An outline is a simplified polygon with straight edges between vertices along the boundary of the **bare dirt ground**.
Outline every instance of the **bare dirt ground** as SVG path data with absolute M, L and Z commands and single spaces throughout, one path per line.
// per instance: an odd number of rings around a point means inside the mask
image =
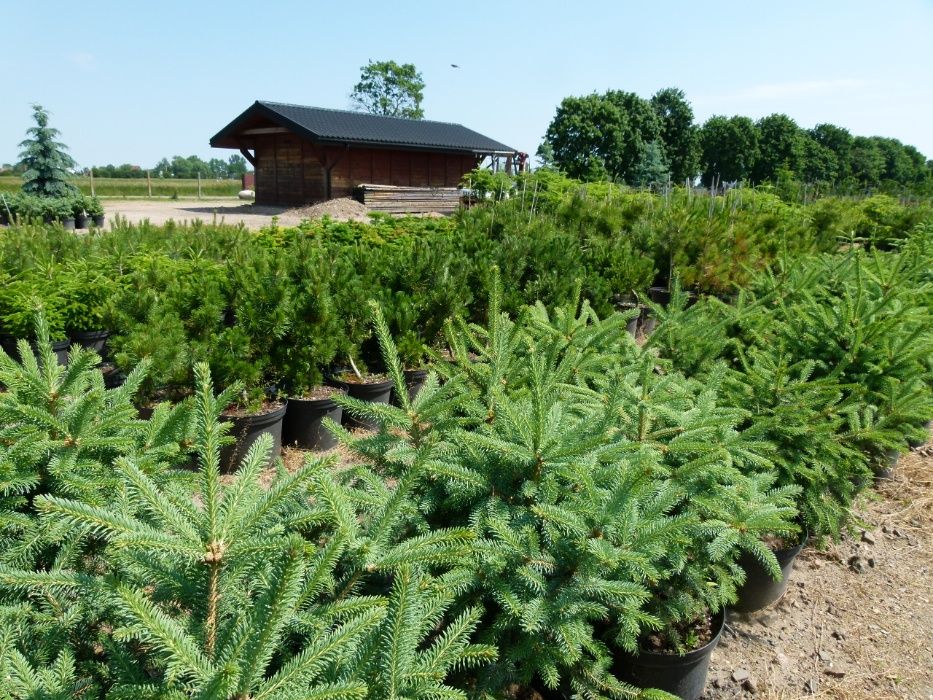
M 933 441 L 901 457 L 890 479 L 878 482 L 876 490 L 867 492 L 857 511 L 858 525 L 838 543 L 819 549 L 807 547 L 797 560 L 787 594 L 771 608 L 747 615 L 732 614 L 711 661 L 705 700 L 933 700 Z M 338 447 L 327 453 L 308 453 L 294 448 L 283 450 L 283 461 L 290 472 L 298 469 L 308 455 L 332 457 L 335 469 L 346 469 L 354 462 L 345 448 Z
M 117 216 L 131 223 L 140 223 L 147 220 L 153 225 L 162 225 L 171 220 L 177 223 L 200 221 L 210 223 L 235 225 L 242 224 L 253 231 L 272 224 L 273 217 L 277 217 L 281 226 L 294 226 L 306 219 L 315 219 L 327 215 L 337 221 L 368 221 L 368 211 L 365 206 L 351 199 L 337 199 L 311 206 L 293 209 L 255 204 L 233 199 L 197 200 L 152 200 L 106 199 L 104 203 L 105 213 L 112 222 Z
M 877 491 L 867 495 L 857 512 L 862 524 L 840 542 L 819 550 L 809 547 L 799 557 L 785 597 L 771 608 L 752 614 L 732 617 L 712 658 L 706 696 L 709 700 L 742 699 L 783 700 L 818 698 L 838 700 L 933 700 L 933 442 L 900 458 L 892 478 L 878 484 Z

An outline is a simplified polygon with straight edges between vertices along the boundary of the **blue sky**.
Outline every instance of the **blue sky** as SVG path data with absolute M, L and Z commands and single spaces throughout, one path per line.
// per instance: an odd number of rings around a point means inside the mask
M 774 112 L 786 112 L 805 128 L 824 121 L 844 126 L 855 134 L 892 136 L 916 146 L 930 159 L 933 151 L 933 0 L 780 2 L 661 2 L 448 2 L 345 2 L 162 0 L 156 3 L 4 0 L 0 57 L 0 162 L 14 162 L 35 101 L 47 107 L 75 159 L 82 165 L 127 162 L 148 166 L 171 154 L 226 157 L 231 151 L 210 150 L 207 139 L 257 98 L 346 109 L 361 66 L 371 59 L 414 63 L 424 74 L 426 118 L 459 122 L 519 149 L 534 153 L 561 98 L 614 88 L 633 91 L 645 97 L 666 86 L 684 89 L 700 121 L 714 114 L 742 114 L 756 118 Z

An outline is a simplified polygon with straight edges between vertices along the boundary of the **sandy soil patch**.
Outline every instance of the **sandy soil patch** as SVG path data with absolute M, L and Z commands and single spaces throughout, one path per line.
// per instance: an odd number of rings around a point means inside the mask
M 360 203 L 347 197 L 300 208 L 288 208 L 253 204 L 231 199 L 203 200 L 138 200 L 110 199 L 104 200 L 105 213 L 111 222 L 117 216 L 131 223 L 141 223 L 146 220 L 155 225 L 162 225 L 170 221 L 178 223 L 200 221 L 207 223 L 235 225 L 241 224 L 254 231 L 272 223 L 273 217 L 277 217 L 281 226 L 294 226 L 306 219 L 316 219 L 326 215 L 337 221 L 368 221 L 368 209 Z

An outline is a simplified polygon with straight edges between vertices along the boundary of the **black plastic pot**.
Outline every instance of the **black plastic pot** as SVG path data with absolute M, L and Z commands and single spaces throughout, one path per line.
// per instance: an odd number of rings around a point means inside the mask
M 63 228 L 67 231 L 74 231 L 76 226 L 76 222 L 74 217 L 67 217 L 61 221 Z
M 364 384 L 350 383 L 339 380 L 330 380 L 332 385 L 344 390 L 351 397 L 363 401 L 374 403 L 390 403 L 392 388 L 392 380 Z M 376 430 L 380 427 L 377 422 L 371 420 L 350 415 L 348 411 L 344 411 L 342 420 L 344 426 Z
M 14 336 L 7 334 L 0 334 L 0 348 L 2 348 L 6 354 L 15 359 L 18 358 L 17 340 Z
M 52 341 L 51 345 L 52 349 L 56 356 L 59 365 L 66 365 L 68 360 L 68 351 L 71 345 L 71 341 L 68 339 L 58 341 Z
M 67 365 L 68 353 L 71 343 L 69 339 L 51 342 L 52 349 L 56 356 L 59 365 Z M 9 356 L 17 360 L 21 359 L 18 350 L 17 340 L 13 335 L 3 334 L 0 337 L 0 345 Z M 35 352 L 35 343 L 30 340 L 30 344 Z
M 86 229 L 88 226 L 89 218 L 86 214 L 82 213 L 80 214 L 76 214 L 75 219 L 75 227 L 78 229 Z
M 105 215 L 101 214 L 102 215 L 95 215 L 91 217 L 95 227 L 103 227 L 105 222 Z
M 104 378 L 105 388 L 110 389 L 118 388 L 124 384 L 126 379 L 126 375 L 114 366 L 105 364 L 101 368 Z
M 73 343 L 98 353 L 102 354 L 104 346 L 109 335 L 109 331 L 102 331 L 74 332 L 70 335 Z
M 666 306 L 670 300 L 671 294 L 670 290 L 665 287 L 659 287 L 655 286 L 649 288 L 648 295 L 651 300 L 657 304 Z
M 220 469 L 224 472 L 234 472 L 239 466 L 240 462 L 254 442 L 264 433 L 272 434 L 273 444 L 269 459 L 270 463 L 280 454 L 282 442 L 282 426 L 287 407 L 287 402 L 280 407 L 266 413 L 243 416 L 221 416 L 221 420 L 232 423 L 229 435 L 235 438 L 236 442 L 221 449 L 220 460 Z
M 406 386 L 408 390 L 409 400 L 413 401 L 423 386 L 428 374 L 428 370 L 424 369 L 413 369 L 411 370 L 404 370 L 403 374 Z
M 337 444 L 337 440 L 323 425 L 323 419 L 327 417 L 339 424 L 342 418 L 343 410 L 332 398 L 310 399 L 290 398 L 288 404 L 282 427 L 282 438 L 285 445 L 321 451 L 330 449 Z
M 660 689 L 677 696 L 683 700 L 698 700 L 703 694 L 706 682 L 710 658 L 720 639 L 724 622 L 724 613 L 721 611 L 713 616 L 712 624 L 715 634 L 709 643 L 684 655 L 668 654 L 650 651 L 643 651 L 636 655 L 621 652 L 617 654 L 613 668 L 615 675 L 621 680 L 643 689 Z
M 746 580 L 737 592 L 738 596 L 736 603 L 730 608 L 736 612 L 749 613 L 760 610 L 778 601 L 785 593 L 793 568 L 794 561 L 806 544 L 807 534 L 805 530 L 799 544 L 793 547 L 775 551 L 774 554 L 781 568 L 782 577 L 778 580 L 773 579 L 758 559 L 744 551 L 737 562 L 746 571 Z
M 874 465 L 874 474 L 875 482 L 886 480 L 891 478 L 894 470 L 900 458 L 900 450 L 893 449 L 886 452 L 882 461 Z
M 639 318 L 639 325 L 642 335 L 646 337 L 652 334 L 657 324 L 657 319 L 650 308 L 646 307 L 642 307 L 642 311 Z
M 640 311 L 639 314 L 627 321 L 626 328 L 627 332 L 634 337 L 637 333 L 639 322 Z M 637 303 L 629 301 L 622 301 L 617 304 L 619 311 L 626 312 L 639 308 Z

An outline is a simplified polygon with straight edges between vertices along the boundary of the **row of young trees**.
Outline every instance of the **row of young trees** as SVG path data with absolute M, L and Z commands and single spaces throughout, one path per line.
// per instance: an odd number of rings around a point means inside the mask
M 559 309 L 537 304 L 512 317 L 502 311 L 503 287 L 495 273 L 484 322 L 449 321 L 443 331 L 450 360 L 439 359 L 418 396 L 408 398 L 396 349 L 378 305 L 370 305 L 385 368 L 396 385 L 400 407 L 339 398 L 344 407 L 377 423 L 376 433 L 353 435 L 330 423 L 351 459 L 338 470 L 332 460 L 311 460 L 294 470 L 265 470 L 272 440 L 257 441 L 234 474 L 221 477 L 219 451 L 227 433 L 217 416 L 237 387 L 215 396 L 207 367 L 195 366 L 195 391 L 185 402 L 158 407 L 149 421 L 138 420 L 132 401 L 148 367 L 144 361 L 120 389 L 105 390 L 94 354 L 77 348 L 66 367 L 57 366 L 41 316 L 36 355 L 21 341 L 22 364 L 0 354 L 0 543 L 0 676 L 10 700 L 41 698 L 367 699 L 432 698 L 491 700 L 548 691 L 560 697 L 624 700 L 670 697 L 620 683 L 633 653 L 649 641 L 673 654 L 701 645 L 694 626 L 731 603 L 745 575 L 738 555 L 751 554 L 776 575 L 779 569 L 765 538 L 836 537 L 851 521 L 852 499 L 869 484 L 878 458 L 926 435 L 921 425 L 933 415 L 931 341 L 933 229 L 921 225 L 896 253 L 851 246 L 845 253 L 797 258 L 755 277 L 732 306 L 707 298 L 690 307 L 679 290 L 647 345 L 641 347 L 625 332 L 626 314 L 601 317 L 574 292 Z
M 85 170 L 97 177 L 120 178 L 145 178 L 148 172 L 154 177 L 163 178 L 194 179 L 198 177 L 220 179 L 238 179 L 250 169 L 245 158 L 238 154 L 231 154 L 228 159 L 212 158 L 206 161 L 195 155 L 186 157 L 177 155 L 170 159 L 162 158 L 150 171 L 132 164 L 94 166 Z
M 856 189 L 885 187 L 926 191 L 933 187 L 933 165 L 914 147 L 892 138 L 855 136 L 843 127 L 825 123 L 806 130 L 785 114 L 773 114 L 754 121 L 746 116 L 713 116 L 702 125 L 695 124 L 693 110 L 682 89 L 665 88 L 646 100 L 633 93 L 615 90 L 562 100 L 537 154 L 545 164 L 555 166 L 571 176 L 586 180 L 613 179 L 636 187 L 668 182 L 680 183 L 700 177 L 704 184 L 741 181 L 759 183 L 788 179 L 835 184 Z

